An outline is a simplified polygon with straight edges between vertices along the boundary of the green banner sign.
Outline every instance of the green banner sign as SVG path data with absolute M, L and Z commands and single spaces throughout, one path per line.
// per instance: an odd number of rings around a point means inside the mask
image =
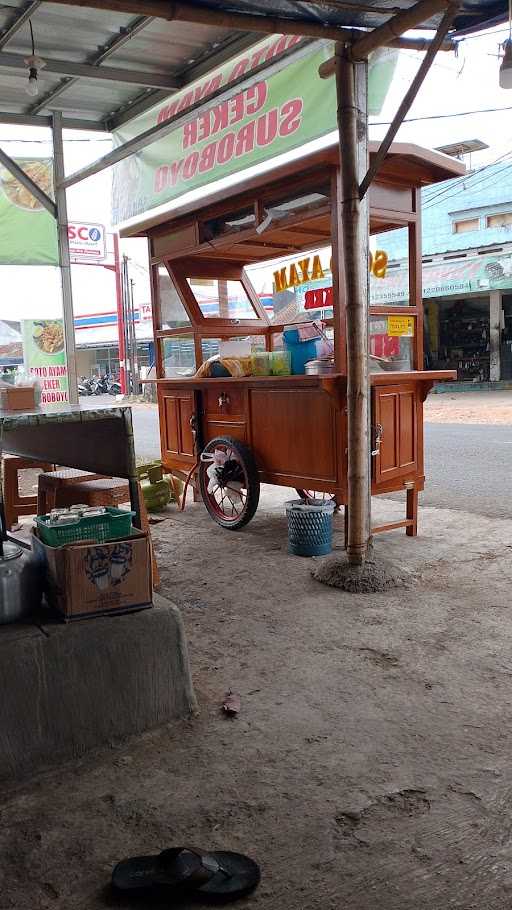
M 459 260 L 439 260 L 433 263 L 424 263 L 422 269 L 422 295 L 423 299 L 450 296 L 461 296 L 478 293 L 485 294 L 494 289 L 512 289 L 512 255 L 499 253 L 486 256 L 473 257 L 468 256 Z M 408 303 L 409 293 L 409 274 L 407 261 L 402 260 L 399 267 L 387 271 L 385 279 L 381 281 L 370 276 L 370 289 L 371 303 L 375 305 L 395 304 L 400 305 Z
M 229 101 L 205 105 L 190 122 L 115 166 L 113 184 L 113 221 L 117 224 L 165 203 L 187 192 L 301 146 L 336 129 L 336 94 L 334 78 L 322 80 L 318 74 L 319 65 L 333 55 L 334 44 L 321 41 L 298 49 L 283 69 L 266 78 L 264 73 Z M 274 36 L 263 41 L 162 103 L 118 129 L 113 136 L 117 146 L 159 123 L 187 110 L 192 105 L 247 73 L 265 61 L 269 62 L 301 40 L 290 36 Z M 379 114 L 392 80 L 398 51 L 383 49 L 372 55 L 369 66 L 369 114 Z
M 65 350 L 63 320 L 22 320 L 23 348 L 25 371 L 38 379 L 41 387 L 41 406 L 69 401 L 67 364 Z
M 3 165 L 0 169 L 0 265 L 57 265 L 59 260 L 56 221 L 52 216 L 40 203 Z M 50 196 L 53 184 L 52 173 L 52 159 L 32 158 L 15 159 L 18 165 Z

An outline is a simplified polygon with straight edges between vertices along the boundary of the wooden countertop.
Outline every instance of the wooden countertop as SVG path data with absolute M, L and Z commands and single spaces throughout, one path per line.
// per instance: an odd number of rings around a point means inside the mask
M 425 382 L 452 381 L 457 379 L 457 372 L 453 370 L 420 370 L 416 371 L 371 373 L 370 385 L 384 385 L 401 381 L 418 381 Z
M 331 384 L 346 384 L 346 374 L 332 373 L 325 375 L 309 375 L 261 376 L 202 378 L 188 377 L 151 380 L 146 381 L 172 388 L 182 388 L 186 386 L 198 389 L 205 387 L 228 385 L 287 385 L 303 387 L 316 386 L 326 383 Z M 438 381 L 449 381 L 458 379 L 456 371 L 448 370 L 429 370 L 425 371 L 389 372 L 370 373 L 370 385 L 389 385 L 401 382 L 423 382 L 434 383 Z

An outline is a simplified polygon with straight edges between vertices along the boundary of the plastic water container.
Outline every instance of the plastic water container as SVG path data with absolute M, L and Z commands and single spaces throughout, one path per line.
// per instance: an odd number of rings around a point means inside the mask
M 317 357 L 319 339 L 314 339 L 301 342 L 298 330 L 292 329 L 283 331 L 283 337 L 285 346 L 291 355 L 291 368 L 292 374 L 305 374 L 305 363 Z
M 332 551 L 332 520 L 336 502 L 330 500 L 316 504 L 305 503 L 301 500 L 286 501 L 286 508 L 288 527 L 288 551 L 294 555 L 309 557 L 325 555 Z

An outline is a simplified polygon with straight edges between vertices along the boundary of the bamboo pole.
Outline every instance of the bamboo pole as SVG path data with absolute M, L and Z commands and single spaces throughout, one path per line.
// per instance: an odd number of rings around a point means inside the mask
M 235 30 L 277 35 L 298 35 L 308 37 L 337 40 L 345 36 L 350 37 L 351 30 L 333 26 L 325 26 L 319 23 L 262 15 L 253 15 L 215 9 L 185 2 L 169 2 L 167 0 L 116 0 L 54 0 L 59 4 L 85 7 L 95 9 L 107 10 L 115 12 L 149 16 L 170 21 L 179 21 Z
M 352 45 L 350 53 L 351 59 L 355 61 L 367 59 L 370 53 L 376 49 L 399 37 L 408 30 L 417 27 L 428 20 L 434 15 L 447 9 L 452 4 L 447 0 L 420 0 L 414 6 L 399 13 L 382 25 L 367 34 Z
M 364 39 L 381 29 L 376 29 L 369 33 L 349 27 L 341 27 L 274 16 L 254 15 L 201 6 L 194 3 L 180 2 L 168 2 L 168 0 L 55 0 L 56 4 L 86 7 L 93 9 L 109 10 L 113 12 L 153 17 L 169 21 L 178 21 L 263 34 L 297 35 L 306 37 L 330 39 L 334 41 Z M 389 39 L 379 40 L 378 46 L 387 44 L 415 50 L 415 42 L 421 42 L 425 39 L 404 39 L 407 43 L 396 45 L 395 42 L 398 35 L 426 20 L 434 13 L 444 8 L 449 0 L 423 0 L 423 2 L 432 5 L 432 11 L 417 17 L 413 16 L 413 10 L 398 13 L 390 22 L 379 28 L 388 28 Z M 367 11 L 383 14 L 392 14 L 396 9 L 357 3 L 348 1 L 346 3 L 338 2 L 337 7 L 358 12 Z M 413 19 L 413 23 L 396 32 L 392 25 L 399 17 L 405 15 Z
M 361 184 L 360 191 L 360 199 L 364 197 L 371 183 L 378 171 L 406 115 L 415 99 L 422 84 L 432 64 L 437 52 L 457 13 L 457 7 L 453 5 L 447 8 L 436 34 L 427 51 L 416 74 L 397 111 Z
M 418 38 L 407 38 L 401 37 L 388 42 L 385 46 L 402 50 L 414 50 L 420 52 L 427 52 L 432 42 L 430 39 Z M 319 66 L 319 76 L 324 79 L 331 77 L 335 74 L 336 64 L 336 58 L 333 56 Z M 456 51 L 458 42 L 451 39 L 445 39 L 438 48 L 439 51 L 448 52 Z
M 347 558 L 352 565 L 361 565 L 365 561 L 370 533 L 370 491 L 369 402 L 368 363 L 368 305 L 367 202 L 361 203 L 359 196 L 359 173 L 362 167 L 366 171 L 367 147 L 367 110 L 366 97 L 362 98 L 359 111 L 356 96 L 356 71 L 360 66 L 358 82 L 363 75 L 366 86 L 367 64 L 355 64 L 349 60 L 348 51 L 343 45 L 336 44 L 336 59 L 337 118 L 341 153 L 341 201 L 343 252 L 338 248 L 338 255 L 344 257 L 344 264 L 338 268 L 344 278 L 346 305 L 347 383 L 348 526 L 347 541 Z

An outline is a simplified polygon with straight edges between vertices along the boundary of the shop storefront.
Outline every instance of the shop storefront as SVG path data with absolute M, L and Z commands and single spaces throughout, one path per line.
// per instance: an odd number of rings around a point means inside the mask
M 472 383 L 506 381 L 512 380 L 512 243 L 496 249 L 483 248 L 427 257 L 423 260 L 423 274 L 422 293 L 424 306 L 425 366 L 432 369 L 457 369 L 459 382 Z M 408 266 L 403 259 L 394 261 L 390 259 L 385 283 L 372 280 L 372 302 L 402 305 L 406 297 Z
M 456 369 L 459 381 L 481 382 L 490 380 L 490 304 L 489 297 L 481 297 L 476 295 L 460 299 L 448 300 L 439 299 L 424 301 L 425 323 L 425 355 L 432 368 L 447 368 Z

